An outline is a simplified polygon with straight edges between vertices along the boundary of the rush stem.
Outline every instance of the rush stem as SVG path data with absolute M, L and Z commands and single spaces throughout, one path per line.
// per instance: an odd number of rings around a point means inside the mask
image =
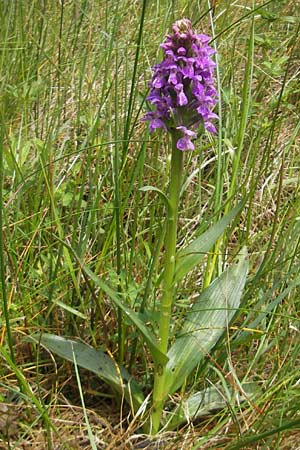
M 181 185 L 183 158 L 183 152 L 177 149 L 176 144 L 180 136 L 175 131 L 172 135 L 172 150 L 170 174 L 169 195 L 169 206 L 167 212 L 166 224 L 164 268 L 163 285 L 163 290 L 160 309 L 159 332 L 159 348 L 163 353 L 167 353 L 169 344 L 170 325 L 172 308 L 174 297 L 175 288 L 174 283 L 175 266 L 177 231 L 179 197 Z M 162 411 L 168 392 L 165 392 L 165 366 L 155 365 L 154 379 L 153 404 L 150 428 L 153 435 L 159 431 Z

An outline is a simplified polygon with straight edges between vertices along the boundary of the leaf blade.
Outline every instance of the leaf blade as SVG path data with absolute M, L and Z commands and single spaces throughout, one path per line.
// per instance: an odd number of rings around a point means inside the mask
M 67 311 L 76 316 L 84 320 L 88 320 L 88 317 L 84 314 L 72 307 L 59 300 L 53 299 L 52 298 L 52 303 L 53 303 Z
M 53 353 L 94 373 L 119 393 L 124 395 L 126 399 L 129 403 L 133 401 L 135 408 L 139 407 L 144 400 L 142 392 L 137 383 L 124 368 L 118 365 L 115 361 L 102 351 L 94 348 L 84 343 L 52 334 L 33 335 L 27 338 L 36 343 L 41 343 L 47 349 Z
M 125 314 L 128 318 L 139 330 L 143 336 L 149 347 L 151 353 L 154 360 L 157 364 L 164 365 L 167 363 L 168 359 L 166 355 L 160 351 L 154 335 L 149 331 L 140 317 L 137 313 L 129 308 L 125 305 L 123 303 L 119 297 L 118 293 L 116 292 L 105 283 L 86 266 L 87 265 L 81 263 L 82 268 L 88 276 L 92 279 L 94 283 L 104 291 L 111 299 Z
M 223 217 L 215 224 L 213 225 L 205 232 L 186 247 L 178 252 L 175 273 L 175 282 L 179 281 L 191 270 L 197 265 L 202 262 L 206 254 L 214 245 L 230 223 L 234 219 L 244 206 L 244 199 L 239 204 Z
M 165 391 L 166 395 L 171 394 L 183 384 L 186 378 L 199 363 L 216 344 L 224 332 L 239 306 L 243 288 L 245 284 L 248 271 L 248 258 L 246 248 L 238 260 L 238 262 L 225 271 L 207 288 L 200 294 L 190 311 L 187 319 L 183 327 L 181 335 L 170 348 L 167 354 L 169 360 L 166 366 L 166 384 Z
M 88 275 L 93 282 L 104 291 L 117 306 L 125 313 L 128 318 L 139 330 L 143 336 L 148 345 L 154 361 L 158 365 L 165 365 L 168 360 L 167 356 L 159 349 L 158 344 L 154 335 L 147 328 L 144 323 L 136 312 L 124 305 L 120 298 L 118 293 L 100 279 L 95 273 L 91 271 L 87 265 L 83 263 L 74 250 L 67 244 L 62 240 L 58 239 L 64 246 L 71 250 L 74 256 L 79 264 L 81 269 Z
M 148 186 L 145 186 L 138 189 L 143 192 L 147 192 L 152 191 L 157 193 L 161 198 L 165 204 L 168 210 L 171 206 L 170 202 L 168 198 L 163 191 L 162 191 L 156 187 L 150 185 L 146 185 Z
M 221 385 L 211 386 L 199 392 L 194 393 L 185 399 L 170 413 L 171 417 L 166 427 L 167 430 L 172 430 L 186 422 L 202 417 L 208 416 L 214 413 L 215 411 L 224 409 L 230 404 L 237 402 L 240 406 L 240 403 L 246 400 L 252 400 L 260 391 L 258 384 L 253 382 L 246 382 L 241 385 L 242 391 L 237 391 L 231 388 L 227 394 Z

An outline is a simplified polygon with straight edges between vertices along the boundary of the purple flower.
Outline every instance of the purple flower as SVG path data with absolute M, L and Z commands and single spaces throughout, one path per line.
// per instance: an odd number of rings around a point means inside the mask
M 197 136 L 198 135 L 194 132 L 188 129 L 184 126 L 180 126 L 175 128 L 179 130 L 183 133 L 183 137 L 178 140 L 177 143 L 177 147 L 178 149 L 183 151 L 186 150 L 194 150 L 194 145 L 191 141 L 192 138 L 196 138 Z
M 195 34 L 192 28 L 191 22 L 187 19 L 176 21 L 172 28 L 173 33 L 168 35 L 161 46 L 164 53 L 164 59 L 153 68 L 153 77 L 149 84 L 150 90 L 147 100 L 154 106 L 154 110 L 146 114 L 142 121 L 150 121 L 150 133 L 157 128 L 162 128 L 171 132 L 178 130 L 182 135 L 177 142 L 177 148 L 181 150 L 194 150 L 194 145 L 191 140 L 197 137 L 195 130 L 202 122 L 205 129 L 212 133 L 216 133 L 216 129 L 211 120 L 219 118 L 212 111 L 217 102 L 217 92 L 214 86 L 214 73 L 215 63 L 211 58 L 215 51 L 207 44 L 210 40 L 209 36 L 202 34 Z

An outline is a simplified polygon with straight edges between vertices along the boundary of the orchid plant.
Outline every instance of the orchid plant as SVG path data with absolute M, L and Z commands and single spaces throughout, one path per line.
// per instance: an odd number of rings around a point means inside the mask
M 149 329 L 141 314 L 125 304 L 119 292 L 105 282 L 74 254 L 85 276 L 100 288 L 136 329 L 140 337 L 147 345 L 153 361 L 153 385 L 151 406 L 147 408 L 151 392 L 146 394 L 143 388 L 124 367 L 113 359 L 112 355 L 72 339 L 46 334 L 34 337 L 46 348 L 62 357 L 94 372 L 117 392 L 125 398 L 135 415 L 146 416 L 144 429 L 154 435 L 163 427 L 170 429 L 177 427 L 184 421 L 208 412 L 211 404 L 224 406 L 224 402 L 217 389 L 193 394 L 172 411 L 164 412 L 164 407 L 170 395 L 183 388 L 194 369 L 203 361 L 223 336 L 238 309 L 248 270 L 247 251 L 243 249 L 235 264 L 228 268 L 208 286 L 196 299 L 187 313 L 183 326 L 174 338 L 170 332 L 174 302 L 182 279 L 204 260 L 204 254 L 211 250 L 231 222 L 241 210 L 243 204 L 239 204 L 204 233 L 184 248 L 177 249 L 177 229 L 179 196 L 182 185 L 182 170 L 185 151 L 194 151 L 197 133 L 205 131 L 215 134 L 216 128 L 212 121 L 219 118 L 213 111 L 218 97 L 214 82 L 214 50 L 209 46 L 210 36 L 194 33 L 190 20 L 182 18 L 173 25 L 172 31 L 161 46 L 164 54 L 163 60 L 155 66 L 147 100 L 153 107 L 142 120 L 150 122 L 150 133 L 159 128 L 171 134 L 172 148 L 169 189 L 167 195 L 156 187 L 144 186 L 143 191 L 153 190 L 163 198 L 166 210 L 166 228 L 163 263 L 162 293 L 158 299 L 159 317 L 156 332 Z

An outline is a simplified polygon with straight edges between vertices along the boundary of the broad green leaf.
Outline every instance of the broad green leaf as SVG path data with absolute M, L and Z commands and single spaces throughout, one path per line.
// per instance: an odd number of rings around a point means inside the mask
M 144 399 L 143 394 L 138 385 L 124 368 L 120 367 L 116 362 L 101 350 L 97 350 L 86 344 L 52 334 L 36 334 L 28 338 L 36 343 L 40 343 L 50 351 L 67 360 L 74 363 L 74 355 L 76 364 L 94 373 L 109 385 L 116 391 L 124 395 L 129 404 L 133 404 L 135 411 L 142 403 Z
M 98 287 L 100 287 L 110 298 L 125 314 L 128 318 L 137 328 L 140 331 L 148 345 L 154 361 L 158 364 L 163 365 L 167 363 L 168 359 L 166 355 L 160 351 L 155 337 L 146 326 L 142 320 L 141 321 L 140 315 L 125 305 L 120 298 L 117 292 L 111 288 L 89 269 L 86 265 L 81 263 L 82 268 Z
M 175 273 L 175 281 L 177 282 L 180 280 L 197 265 L 204 259 L 205 255 L 214 245 L 230 223 L 241 210 L 244 204 L 244 201 L 242 201 L 226 215 L 194 241 L 186 247 L 178 252 L 176 259 L 177 259 Z
M 246 400 L 252 400 L 260 391 L 258 384 L 253 382 L 249 382 L 241 384 L 241 390 L 232 389 L 228 390 L 224 390 L 224 387 L 220 385 L 215 386 L 211 386 L 184 399 L 182 401 L 174 410 L 169 413 L 170 417 L 166 419 L 167 424 L 166 429 L 171 431 L 186 422 L 210 415 L 218 410 L 221 410 L 225 408 L 229 405 L 232 407 L 235 403 L 239 405 Z
M 227 329 L 230 322 L 238 309 L 248 270 L 248 261 L 247 250 L 243 249 L 241 255 L 231 267 L 225 271 L 206 288 L 196 300 L 191 309 L 188 313 L 182 330 L 169 350 L 167 354 L 169 360 L 166 366 L 166 382 L 165 395 L 171 394 L 183 384 L 186 378 L 202 359 L 210 352 Z

